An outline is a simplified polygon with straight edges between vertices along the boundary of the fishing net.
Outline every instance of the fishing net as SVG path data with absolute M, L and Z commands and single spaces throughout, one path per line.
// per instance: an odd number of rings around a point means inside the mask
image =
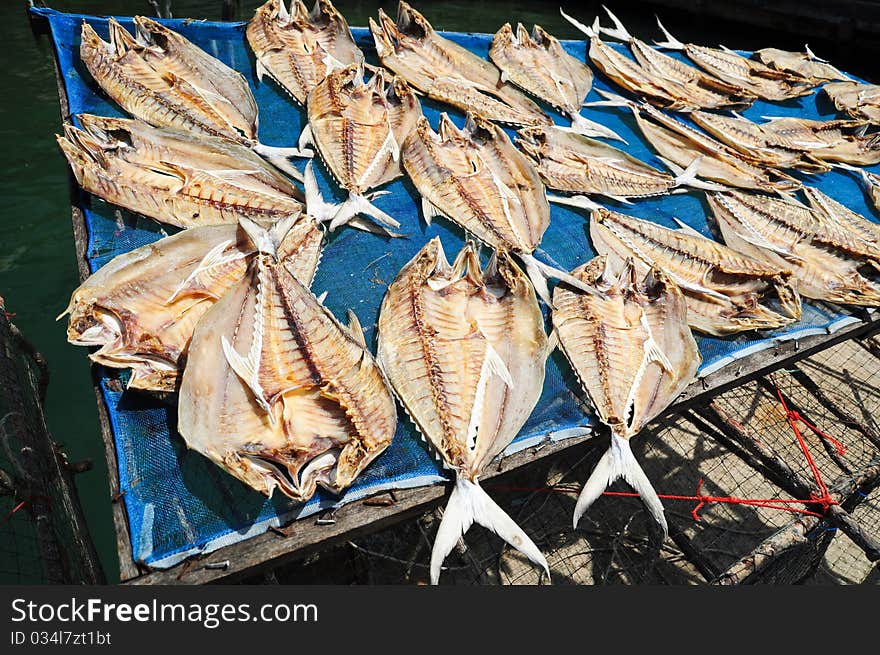
M 92 543 L 84 524 L 66 458 L 48 434 L 42 410 L 42 398 L 48 382 L 48 374 L 44 360 L 10 322 L 0 297 L 0 584 L 71 583 L 100 582 L 103 577 Z

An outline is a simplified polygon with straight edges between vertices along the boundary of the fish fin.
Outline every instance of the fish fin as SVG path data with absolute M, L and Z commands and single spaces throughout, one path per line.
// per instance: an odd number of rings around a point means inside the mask
M 569 273 L 541 262 L 531 254 L 518 253 L 526 267 L 527 274 L 535 287 L 535 289 L 549 307 L 553 307 L 551 297 L 545 281 L 550 278 L 555 278 L 579 290 L 598 297 L 604 297 L 603 293 L 589 286 Z
M 600 123 L 590 120 L 578 113 L 574 113 L 570 115 L 571 123 L 571 127 L 559 126 L 553 126 L 557 129 L 564 131 L 570 131 L 588 137 L 601 137 L 619 141 L 628 145 L 627 141 L 615 132 Z
M 434 217 L 443 216 L 445 215 L 432 203 L 426 198 L 422 196 L 422 211 L 426 224 L 430 226 Z
M 704 238 L 705 240 L 706 237 L 698 231 L 692 227 L 676 217 L 671 218 L 678 226 L 679 231 L 694 237 Z
M 573 525 L 575 530 L 581 517 L 598 497 L 617 479 L 622 478 L 638 493 L 651 515 L 660 526 L 665 538 L 669 534 L 662 504 L 654 488 L 633 454 L 628 440 L 613 434 L 611 446 L 602 457 L 587 481 L 577 501 L 574 513 Z
M 628 205 L 633 205 L 632 201 L 622 196 L 607 194 L 606 197 L 612 200 L 614 200 L 620 203 Z
M 329 291 L 325 291 L 322 293 L 316 298 L 319 304 L 323 305 L 327 297 L 328 297 Z
M 654 41 L 655 45 L 661 48 L 676 50 L 684 50 L 686 45 L 679 41 L 668 32 L 659 19 L 655 16 L 657 24 L 659 28 L 665 36 L 666 41 Z
M 507 70 L 501 70 L 500 75 L 500 81 L 503 83 L 508 83 L 510 78 L 509 77 L 506 71 Z
M 314 157 L 314 151 L 308 148 L 294 147 L 269 146 L 258 142 L 254 147 L 254 151 L 261 156 L 270 156 L 287 158 L 291 157 L 308 158 Z
M 254 221 L 246 217 L 240 217 L 239 223 L 259 252 L 266 254 L 273 255 L 277 254 L 277 244 L 268 230 Z
M 734 229 L 735 234 L 744 241 L 756 247 L 773 252 L 787 259 L 801 263 L 803 259 L 797 255 L 790 249 L 771 243 L 765 239 L 755 236 L 742 234 L 742 232 Z
M 606 106 L 615 107 L 626 107 L 636 111 L 638 108 L 638 104 L 618 94 L 598 88 L 594 88 L 597 94 L 605 99 L 601 101 L 589 101 L 581 104 L 582 107 L 602 107 Z
M 632 36 L 626 29 L 620 20 L 603 4 L 602 7 L 615 27 L 613 28 L 600 28 L 601 33 L 624 42 L 629 42 L 633 40 Z
M 258 58 L 256 61 L 255 71 L 258 82 L 262 83 L 264 76 L 271 76 L 262 61 Z
M 246 258 L 249 254 L 236 249 L 231 252 L 224 255 L 224 252 L 232 243 L 231 239 L 218 244 L 208 252 L 191 272 L 174 290 L 170 296 L 166 299 L 165 303 L 169 304 L 175 301 L 180 294 L 196 279 L 199 274 L 212 268 L 241 259 Z
M 255 147 L 255 151 L 263 157 L 268 162 L 276 168 L 296 180 L 301 182 L 303 181 L 303 177 L 299 170 L 294 167 L 285 157 L 266 151 L 261 152 Z
M 564 196 L 552 194 L 546 194 L 548 201 L 559 204 L 577 207 L 593 211 L 601 209 L 605 209 L 601 205 L 595 202 L 588 197 L 583 195 Z
M 307 146 L 315 146 L 311 125 L 307 123 L 303 129 L 299 137 L 298 142 L 298 147 L 303 150 L 307 148 Z
M 347 327 L 348 331 L 354 340 L 365 349 L 367 349 L 366 339 L 360 322 L 353 310 L 349 309 L 347 313 L 348 317 L 348 325 Z
M 534 563 L 542 567 L 549 580 L 549 567 L 545 558 L 536 545 L 526 534 L 488 495 L 477 483 L 458 476 L 444 512 L 433 546 L 430 565 L 431 584 L 438 584 L 443 561 L 459 540 L 475 522 L 492 531 Z
M 339 209 L 330 222 L 329 229 L 331 232 L 341 225 L 350 221 L 355 215 L 360 214 L 370 217 L 380 224 L 392 228 L 400 227 L 400 223 L 392 217 L 374 205 L 366 198 L 362 195 L 351 192 L 349 192 L 348 198 L 340 205 Z
M 513 380 L 505 362 L 491 344 L 482 329 L 478 326 L 479 331 L 483 335 L 486 344 L 485 361 L 487 368 L 487 373 L 494 374 L 502 380 L 508 388 L 513 388 L 514 384 Z
M 235 350 L 227 339 L 224 334 L 221 338 L 221 342 L 225 357 L 229 365 L 232 369 L 251 391 L 260 407 L 265 411 L 274 423 L 274 418 L 270 406 L 265 396 L 265 392 L 262 388 L 259 382 L 258 370 L 258 362 L 254 362 L 251 356 L 243 357 Z

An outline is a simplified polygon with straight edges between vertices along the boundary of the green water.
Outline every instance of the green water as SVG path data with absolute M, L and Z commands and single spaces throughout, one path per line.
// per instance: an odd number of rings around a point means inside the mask
M 65 323 L 53 320 L 63 309 L 78 282 L 70 220 L 65 162 L 55 146 L 53 134 L 61 128 L 50 44 L 47 38 L 33 39 L 22 2 L 7 0 L 0 4 L 0 16 L 5 42 L 0 50 L 0 125 L 5 163 L 0 183 L 0 292 L 16 324 L 47 358 L 52 376 L 46 406 L 50 430 L 72 460 L 91 458 L 95 468 L 77 477 L 79 494 L 91 532 L 109 580 L 117 579 L 118 569 L 106 467 L 86 351 L 65 343 Z M 505 21 L 537 22 L 561 38 L 575 38 L 579 35 L 558 15 L 558 4 L 500 2 L 496 0 L 474 2 L 452 1 L 416 3 L 438 30 L 493 32 Z M 800 48 L 801 39 L 749 28 L 738 28 L 690 18 L 672 10 L 663 10 L 664 22 L 681 38 L 707 43 L 723 42 L 731 47 L 750 48 L 766 46 Z M 153 12 L 147 1 L 99 0 L 50 2 L 55 9 L 82 13 L 128 15 Z M 615 3 L 614 8 L 636 34 L 654 34 L 653 14 L 658 8 L 640 3 Z M 174 0 L 172 7 L 174 17 L 220 19 L 221 0 Z M 365 25 L 380 5 L 393 16 L 397 2 L 351 2 L 340 0 L 335 3 L 352 25 Z M 852 52 L 828 52 L 832 44 L 810 43 L 827 47 L 823 52 L 841 56 L 835 62 L 858 74 L 858 60 Z M 575 14 L 588 20 L 597 13 L 599 2 L 567 2 Z M 241 1 L 238 16 L 247 19 L 260 1 Z

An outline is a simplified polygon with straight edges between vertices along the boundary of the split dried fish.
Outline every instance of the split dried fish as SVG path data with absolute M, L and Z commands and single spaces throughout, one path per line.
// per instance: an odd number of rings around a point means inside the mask
M 694 179 L 692 174 L 696 167 L 693 163 L 690 170 L 677 177 L 656 169 L 621 150 L 579 134 L 540 127 L 521 128 L 517 134 L 517 145 L 531 160 L 547 187 L 569 193 L 602 195 L 618 200 L 663 195 L 683 186 L 697 186 L 701 188 L 717 188 L 717 185 L 706 185 Z M 557 197 L 549 197 L 550 201 L 563 200 Z
M 294 148 L 278 148 L 259 143 L 257 135 L 257 105 L 245 79 L 241 74 L 205 52 L 174 31 L 149 18 L 135 15 L 136 36 L 132 36 L 113 17 L 109 19 L 110 42 L 102 40 L 91 26 L 84 22 L 82 28 L 80 54 L 83 62 L 95 80 L 108 96 L 133 116 L 157 127 L 167 127 L 209 136 L 222 137 L 253 149 L 289 174 L 299 178 L 298 170 L 286 163 L 285 157 L 309 155 Z
M 101 117 L 81 113 L 77 118 L 83 129 L 65 123 L 63 137 L 58 135 L 57 140 L 80 186 L 87 191 L 109 202 L 167 224 L 185 228 L 223 223 L 236 224 L 241 216 L 264 222 L 299 215 L 302 209 L 303 192 L 248 148 L 224 138 L 194 134 L 168 128 L 154 128 L 139 120 Z
M 644 103 L 639 104 L 605 91 L 598 91 L 607 100 L 588 103 L 597 106 L 616 106 L 627 107 L 632 111 L 638 126 L 649 143 L 674 172 L 685 170 L 693 164 L 696 158 L 701 157 L 695 173 L 699 177 L 731 186 L 751 189 L 781 191 L 793 190 L 800 187 L 800 182 L 780 171 L 766 168 L 761 160 L 743 154 L 712 137 Z
M 599 20 L 597 16 L 592 26 L 587 26 L 568 15 L 560 8 L 561 15 L 590 39 L 590 44 L 588 53 L 591 60 L 607 77 L 623 88 L 653 104 L 670 109 L 687 109 L 691 107 L 679 96 L 670 92 L 667 87 L 636 62 L 620 53 L 601 39 Z
M 363 54 L 356 45 L 346 21 L 329 0 L 317 0 L 310 13 L 301 0 L 292 0 L 290 10 L 285 7 L 284 0 L 271 0 L 259 7 L 247 26 L 246 37 L 256 56 L 256 72 L 260 80 L 267 75 L 282 87 L 298 103 L 305 105 L 309 93 L 331 70 L 364 61 Z
M 839 162 L 865 166 L 880 163 L 880 136 L 876 133 L 866 134 L 866 126 L 863 122 L 854 120 L 833 120 L 827 121 L 806 119 L 791 117 L 767 117 L 768 121 L 760 125 L 762 132 L 769 134 L 788 147 L 800 149 L 825 162 Z
M 190 446 L 245 483 L 270 497 L 275 489 L 300 502 L 311 498 L 318 485 L 338 495 L 391 443 L 398 419 L 395 404 L 380 369 L 366 347 L 362 330 L 352 312 L 346 329 L 283 264 L 278 244 L 285 238 L 280 223 L 267 230 L 243 218 L 242 224 L 259 250 L 245 276 L 205 313 L 194 332 L 181 382 L 178 412 L 178 430 Z
M 771 68 L 755 60 L 748 59 L 725 47 L 715 48 L 682 43 L 673 37 L 657 19 L 657 22 L 667 41 L 655 42 L 658 47 L 682 51 L 699 66 L 712 75 L 728 83 L 742 88 L 761 99 L 773 101 L 786 100 L 812 93 L 815 86 L 810 80 L 800 75 Z
M 822 192 L 816 188 L 805 186 L 803 190 L 808 200 L 810 207 L 832 224 L 839 225 L 853 234 L 870 244 L 873 252 L 880 246 L 880 225 L 857 213 Z M 876 267 L 877 261 L 871 261 Z
M 526 157 L 514 147 L 504 130 L 480 116 L 468 114 L 464 128 L 459 130 L 446 114 L 441 113 L 437 132 L 433 131 L 426 118 L 422 117 L 402 147 L 403 166 L 421 195 L 424 218 L 429 224 L 434 216 L 446 216 L 474 236 L 496 250 L 514 253 L 521 258 L 531 279 L 542 298 L 549 303 L 550 295 L 545 282 L 547 277 L 556 277 L 576 286 L 584 286 L 566 272 L 555 269 L 539 261 L 532 255 L 549 225 L 550 213 L 544 186 L 537 172 Z
M 847 164 L 839 163 L 835 167 L 850 171 L 856 174 L 866 194 L 876 209 L 880 212 L 880 175 Z
M 801 315 L 801 302 L 788 267 L 767 264 L 716 242 L 687 227 L 675 230 L 596 206 L 590 219 L 590 236 L 597 253 L 609 256 L 609 263 L 615 270 L 630 258 L 635 258 L 640 274 L 646 274 L 649 268 L 662 270 L 684 293 L 688 306 L 687 321 L 694 329 L 711 335 L 720 336 L 753 329 L 776 329 L 799 319 Z M 767 295 L 775 296 L 780 308 L 776 311 L 765 304 Z
M 378 24 L 370 18 L 370 27 L 381 64 L 398 74 L 416 89 L 433 99 L 449 104 L 466 112 L 476 111 L 490 120 L 513 125 L 528 125 L 551 124 L 552 120 L 534 103 L 510 84 L 501 81 L 501 72 L 492 63 L 480 58 L 461 46 L 438 35 L 423 16 L 402 0 L 399 3 L 396 23 L 380 8 Z
M 474 522 L 490 529 L 549 573 L 547 562 L 535 544 L 478 484 L 485 467 L 514 440 L 541 396 L 549 347 L 543 328 L 543 319 L 534 291 L 521 271 L 503 251 L 494 254 L 485 270 L 481 270 L 476 246 L 469 241 L 450 266 L 436 236 L 404 267 L 388 289 L 380 309 L 378 357 L 390 383 L 418 429 L 442 457 L 445 465 L 455 471 L 456 481 L 437 533 L 431 557 L 431 582 L 437 584 L 445 557 Z
M 662 270 L 652 268 L 643 277 L 632 259 L 627 259 L 621 269 L 611 268 L 607 257 L 599 256 L 572 271 L 572 275 L 596 289 L 597 294 L 589 295 L 561 287 L 554 291 L 553 323 L 560 345 L 602 422 L 611 428 L 611 446 L 598 463 L 579 496 L 574 513 L 574 529 L 589 506 L 616 480 L 622 478 L 636 490 L 666 535 L 668 531 L 662 503 L 631 449 L 629 440 L 672 402 L 694 379 L 702 357 L 687 322 L 687 305 L 681 290 Z
M 703 109 L 711 109 L 749 106 L 757 97 L 740 86 L 730 84 L 703 72 L 673 57 L 668 56 L 630 34 L 619 19 L 608 8 L 603 7 L 615 26 L 613 29 L 600 27 L 599 32 L 627 43 L 640 66 L 650 75 L 652 80 L 664 87 L 669 93 L 679 99 L 680 108 Z
M 823 86 L 822 90 L 831 100 L 837 109 L 846 113 L 853 117 L 867 121 L 874 124 L 880 124 L 880 85 L 864 84 L 851 81 L 846 81 L 829 83 Z
M 739 115 L 727 116 L 709 112 L 695 111 L 688 116 L 694 123 L 719 140 L 743 155 L 759 160 L 766 166 L 777 168 L 791 168 L 813 172 L 824 172 L 830 170 L 831 166 L 821 160 L 807 149 L 785 138 L 775 131 L 766 129 L 764 125 L 757 124 Z
M 851 232 L 844 225 L 831 221 L 798 202 L 776 197 L 729 191 L 708 195 L 709 203 L 726 244 L 738 251 L 774 266 L 784 267 L 792 271 L 800 294 L 808 298 L 839 303 L 869 306 L 880 306 L 880 286 L 862 275 L 861 271 L 871 261 L 876 267 L 880 253 L 875 244 L 868 243 Z
M 571 129 L 580 134 L 622 140 L 618 135 L 608 128 L 580 115 L 580 107 L 592 87 L 593 75 L 589 67 L 566 52 L 559 41 L 538 25 L 534 25 L 531 36 L 522 24 L 517 24 L 515 34 L 509 22 L 505 23 L 494 36 L 488 55 L 501 71 L 501 81 L 512 83 L 562 112 L 572 120 Z
M 422 115 L 420 103 L 406 82 L 396 76 L 388 83 L 383 69 L 377 69 L 368 83 L 363 81 L 363 64 L 350 64 L 344 68 L 332 71 L 309 94 L 307 105 L 309 122 L 300 138 L 300 147 L 313 143 L 338 183 L 350 192 L 345 204 L 347 212 L 367 214 L 388 227 L 399 227 L 399 222 L 372 204 L 364 194 L 402 175 L 400 160 L 400 145 L 412 130 Z M 331 221 L 331 230 L 337 226 Z
M 774 69 L 794 74 L 808 79 L 813 85 L 817 86 L 824 82 L 842 80 L 849 80 L 847 76 L 825 60 L 818 57 L 806 46 L 804 52 L 793 52 L 772 48 L 766 48 L 755 51 L 753 57 L 762 63 Z
M 89 356 L 96 363 L 113 368 L 132 368 L 129 388 L 165 392 L 174 391 L 193 331 L 205 312 L 244 277 L 249 262 L 257 252 L 247 232 L 237 224 L 195 227 L 118 256 L 94 273 L 73 292 L 69 306 L 62 315 L 70 313 L 67 334 L 69 343 L 100 348 Z M 306 285 L 310 284 L 318 265 L 323 234 L 314 221 L 300 220 L 289 230 L 279 248 L 280 257 L 291 273 Z M 280 222 L 289 226 L 292 219 Z

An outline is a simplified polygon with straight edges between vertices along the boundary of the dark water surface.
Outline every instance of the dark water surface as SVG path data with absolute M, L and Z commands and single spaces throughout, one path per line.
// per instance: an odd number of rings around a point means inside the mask
M 4 152 L 4 173 L 0 178 L 0 292 L 16 324 L 46 357 L 52 373 L 47 402 L 48 424 L 56 441 L 63 445 L 71 460 L 92 458 L 95 468 L 77 477 L 79 495 L 95 542 L 109 579 L 116 580 L 118 572 L 106 469 L 86 350 L 65 343 L 65 322 L 53 320 L 64 309 L 78 281 L 70 221 L 66 166 L 52 136 L 61 127 L 49 39 L 32 37 L 22 1 L 0 1 L 0 22 L 5 40 L 0 52 L 0 130 Z M 504 22 L 538 23 L 561 38 L 576 38 L 580 35 L 558 15 L 558 3 L 471 1 L 414 2 L 438 30 L 493 32 Z M 766 46 L 801 49 L 801 39 L 754 28 L 696 20 L 674 10 L 660 10 L 668 28 L 680 38 L 706 44 L 723 43 L 730 47 L 749 49 Z M 103 15 L 153 14 L 146 0 L 58 0 L 49 4 L 58 10 Z M 635 34 L 646 37 L 657 36 L 652 17 L 659 8 L 641 3 L 616 2 L 611 6 Z M 216 20 L 221 18 L 222 0 L 173 0 L 173 16 Z M 364 26 L 380 5 L 393 16 L 397 1 L 335 2 L 351 25 Z M 567 2 L 570 12 L 589 23 L 600 7 L 598 2 Z M 241 1 L 237 16 L 247 19 L 261 2 Z M 860 74 L 858 58 L 846 57 L 849 61 L 836 61 L 840 67 Z

